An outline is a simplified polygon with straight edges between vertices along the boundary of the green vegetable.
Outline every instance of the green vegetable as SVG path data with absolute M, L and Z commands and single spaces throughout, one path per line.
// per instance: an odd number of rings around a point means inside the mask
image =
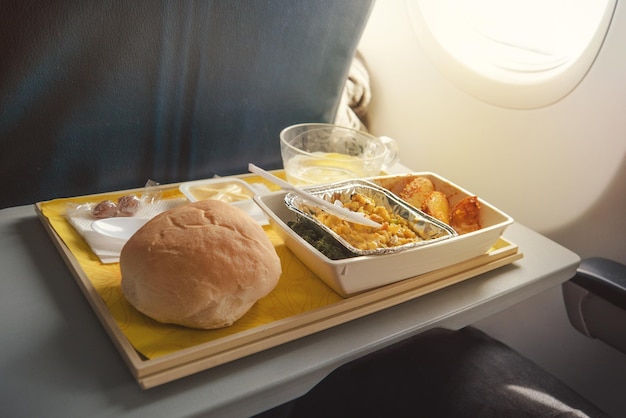
M 300 220 L 287 222 L 289 227 L 310 244 L 327 257 L 333 260 L 337 260 L 357 256 L 335 241 L 330 235 L 326 234 L 301 219 Z

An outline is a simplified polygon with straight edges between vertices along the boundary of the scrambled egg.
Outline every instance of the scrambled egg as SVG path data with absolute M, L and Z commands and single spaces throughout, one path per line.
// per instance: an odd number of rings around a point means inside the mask
M 351 223 L 336 216 L 325 212 L 318 209 L 314 211 L 313 216 L 344 239 L 354 247 L 360 250 L 374 250 L 372 249 L 394 247 L 423 240 L 410 226 L 407 220 L 388 211 L 385 207 L 375 205 L 374 201 L 359 193 L 351 195 L 351 201 L 344 203 L 344 207 L 352 211 L 364 213 L 367 218 L 382 224 L 382 228 L 374 228 L 362 225 Z

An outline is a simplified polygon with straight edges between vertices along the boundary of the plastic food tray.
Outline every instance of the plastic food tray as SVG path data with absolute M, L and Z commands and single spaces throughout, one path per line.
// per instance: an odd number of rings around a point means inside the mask
M 252 325 L 236 326 L 241 321 L 247 323 L 246 315 L 232 327 L 216 331 L 191 330 L 148 322 L 144 316 L 130 309 L 119 309 L 124 302 L 115 296 L 119 284 L 119 269 L 116 264 L 104 265 L 88 250 L 60 213 L 54 213 L 53 208 L 72 202 L 103 197 L 97 194 L 37 203 L 36 208 L 38 215 L 87 300 L 120 353 L 140 387 L 147 389 L 188 376 L 365 316 L 469 279 L 483 273 L 505 266 L 523 257 L 516 244 L 501 238 L 483 253 L 455 264 L 451 261 L 441 268 L 346 298 L 342 298 L 303 265 L 289 248 L 298 248 L 300 244 L 293 246 L 293 237 L 278 226 L 284 221 L 275 214 L 274 227 L 266 226 L 268 233 L 279 240 L 276 246 L 284 266 L 289 267 L 280 279 L 290 292 L 294 285 L 307 287 L 301 290 L 308 294 L 314 289 L 324 288 L 323 303 L 294 305 L 288 299 L 282 300 L 278 287 L 268 296 L 268 300 L 280 305 L 290 305 L 294 310 L 279 319 L 265 318 L 253 318 L 262 321 Z M 146 356 L 136 345 L 137 341 L 127 332 L 128 326 L 141 325 L 149 334 L 142 337 L 162 343 L 163 332 L 176 332 L 176 346 L 170 353 L 156 357 Z M 182 194 L 178 190 L 178 185 L 165 185 L 161 188 L 172 198 L 180 198 Z M 282 192 L 265 195 L 260 201 L 269 203 L 282 197 Z M 240 176 L 257 184 L 261 180 L 250 176 Z M 127 194 L 129 190 L 111 193 L 108 197 Z M 362 274 L 369 277 L 377 273 L 370 271 Z M 286 237 L 286 243 L 280 240 L 281 233 Z M 295 274 L 292 268 L 300 264 Z M 416 271 L 412 266 L 407 272 Z M 303 254 L 304 260 L 311 255 Z M 271 190 L 273 185 L 266 184 Z

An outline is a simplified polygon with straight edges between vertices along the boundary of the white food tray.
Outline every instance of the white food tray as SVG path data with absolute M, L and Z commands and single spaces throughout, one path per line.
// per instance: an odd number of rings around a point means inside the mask
M 329 259 L 308 243 L 290 228 L 287 223 L 296 220 L 296 214 L 287 208 L 284 203 L 285 191 L 279 191 L 257 196 L 253 199 L 269 217 L 270 223 L 285 242 L 288 248 L 312 271 L 339 294 L 348 297 L 378 287 L 416 276 L 468 260 L 486 253 L 498 240 L 507 227 L 513 223 L 514 219 L 478 197 L 481 205 L 481 229 L 476 231 L 438 242 L 390 254 L 361 256 L 340 260 Z M 429 178 L 437 189 L 447 194 L 452 208 L 462 198 L 474 195 L 434 173 L 411 173 L 412 177 L 417 175 Z M 402 176 L 382 176 L 372 180 L 384 180 Z

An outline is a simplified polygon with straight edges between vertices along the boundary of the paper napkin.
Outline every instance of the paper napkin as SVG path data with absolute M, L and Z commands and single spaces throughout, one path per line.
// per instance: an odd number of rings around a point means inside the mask
M 95 231 L 92 227 L 93 222 L 98 221 L 92 216 L 90 211 L 75 211 L 66 214 L 66 218 L 72 226 L 83 238 L 102 262 L 106 264 L 119 262 L 120 252 L 126 241 L 122 239 L 110 237 Z M 137 218 L 151 218 L 163 212 L 190 202 L 184 198 L 177 198 L 175 199 L 165 199 L 142 205 L 134 216 Z

